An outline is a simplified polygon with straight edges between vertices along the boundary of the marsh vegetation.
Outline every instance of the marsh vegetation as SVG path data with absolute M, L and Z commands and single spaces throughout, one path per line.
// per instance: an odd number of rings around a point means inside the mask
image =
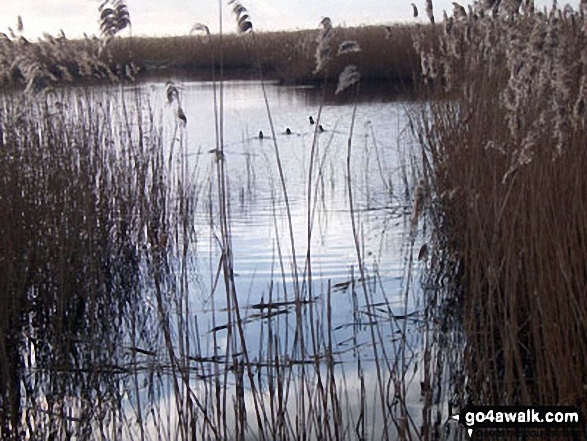
M 64 35 L 32 44 L 19 34 L 0 41 L 2 79 L 5 88 L 0 101 L 0 340 L 0 432 L 2 439 L 452 439 L 465 436 L 447 417 L 470 401 L 480 404 L 574 405 L 586 411 L 587 268 L 585 114 L 585 42 L 587 29 L 583 14 L 568 8 L 536 12 L 530 3 L 473 4 L 469 11 L 459 6 L 439 24 L 429 0 L 424 8 L 434 24 L 409 27 L 338 29 L 325 17 L 316 32 L 256 34 L 246 7 L 231 0 L 239 35 L 209 35 L 204 24 L 193 29 L 204 34 L 156 40 L 118 37 L 131 21 L 124 1 L 112 0 L 100 6 L 101 37 L 69 42 Z M 400 101 L 387 91 L 414 80 L 423 100 Z M 148 77 L 135 81 L 142 71 L 161 68 L 191 68 L 187 77 L 163 70 L 166 79 Z M 377 79 L 381 94 L 362 95 L 365 79 Z M 313 83 L 314 87 L 287 87 L 267 80 Z M 226 81 L 235 73 L 255 82 Z
M 241 35 L 232 33 L 224 35 L 206 34 L 205 29 L 197 27 L 190 34 L 186 28 L 186 35 L 169 37 L 128 37 L 112 39 L 108 44 L 108 50 L 104 50 L 104 42 L 101 38 L 87 36 L 83 39 L 68 39 L 64 34 L 57 36 L 46 35 L 37 42 L 29 42 L 23 34 L 12 37 L 0 33 L 0 84 L 5 85 L 26 83 L 36 70 L 39 80 L 48 85 L 85 82 L 95 84 L 116 81 L 128 81 L 157 77 L 161 79 L 180 73 L 193 79 L 211 81 L 222 59 L 223 77 L 229 79 L 258 80 L 260 70 L 266 78 L 288 84 L 319 84 L 325 77 L 315 73 L 316 30 L 306 30 L 291 32 L 269 32 Z M 420 60 L 412 43 L 418 30 L 416 26 L 396 25 L 391 27 L 371 26 L 356 28 L 337 27 L 333 42 L 336 46 L 345 41 L 357 41 L 361 48 L 361 67 L 364 81 L 385 81 L 398 92 L 405 91 L 413 84 Z M 344 67 L 346 61 L 334 59 L 326 75 L 331 82 L 336 82 L 337 76 Z
M 500 6 L 497 17 L 479 7 L 474 14 L 457 14 L 444 24 L 444 33 L 436 50 L 420 46 L 424 54 L 422 62 L 428 81 L 434 84 L 435 98 L 419 120 L 418 132 L 436 195 L 437 224 L 444 233 L 444 250 L 459 270 L 464 329 L 468 342 L 464 357 L 468 370 L 469 398 L 479 403 L 574 405 L 586 411 L 587 300 L 585 288 L 587 245 L 585 155 L 586 29 L 584 11 L 575 11 L 569 6 L 536 11 L 531 3 L 520 5 L 507 2 Z

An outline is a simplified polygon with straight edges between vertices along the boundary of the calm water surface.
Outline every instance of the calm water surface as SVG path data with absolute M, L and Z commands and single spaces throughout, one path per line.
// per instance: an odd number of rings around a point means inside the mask
M 299 270 L 306 256 L 308 228 L 308 184 L 312 147 L 315 137 L 315 156 L 311 186 L 312 226 L 311 253 L 314 279 L 336 282 L 347 281 L 350 269 L 358 265 L 350 221 L 346 165 L 348 140 L 353 111 L 352 103 L 326 104 L 323 108 L 320 123 L 326 131 L 315 135 L 315 125 L 309 124 L 308 117 L 317 118 L 321 97 L 319 92 L 313 89 L 267 85 L 267 93 L 276 135 L 272 138 L 261 86 L 255 83 L 229 83 L 224 86 L 224 118 L 223 123 L 224 155 L 228 178 L 232 243 L 236 271 L 243 287 L 254 285 L 257 296 L 275 273 L 276 247 L 280 244 L 283 261 L 291 261 L 291 248 L 282 187 L 276 160 L 275 142 L 280 154 L 290 204 Z M 406 112 L 410 102 L 382 102 L 358 103 L 354 128 L 351 164 L 354 203 L 365 265 L 378 273 L 386 283 L 395 283 L 395 289 L 401 291 L 408 220 L 403 216 L 410 208 L 404 194 L 403 170 L 411 165 L 409 156 L 416 153 L 406 132 Z M 194 178 L 203 186 L 197 228 L 199 259 L 212 253 L 212 263 L 217 262 L 213 235 L 218 232 L 210 224 L 217 224 L 215 185 L 215 154 L 208 152 L 216 147 L 215 134 L 214 93 L 210 83 L 182 83 L 181 102 L 188 121 L 185 131 L 185 154 L 196 171 Z M 163 117 L 170 126 L 175 126 L 174 106 L 165 106 L 164 84 L 144 85 L 162 110 Z M 258 139 L 259 130 L 264 132 L 264 139 Z M 292 131 L 291 135 L 284 134 L 287 127 Z
M 387 99 L 384 93 L 353 103 L 349 97 L 323 99 L 319 89 L 265 85 L 273 126 L 273 134 L 261 83 L 227 82 L 222 89 L 208 82 L 177 82 L 181 105 L 188 122 L 184 128 L 177 118 L 177 103 L 168 103 L 163 82 L 144 83 L 139 87 L 142 99 L 136 106 L 150 110 L 168 140 L 169 169 L 198 192 L 197 207 L 192 232 L 196 242 L 188 257 L 186 300 L 174 303 L 169 310 L 174 338 L 183 355 L 194 390 L 202 394 L 213 389 L 214 378 L 224 375 L 229 396 L 239 392 L 238 382 L 231 373 L 245 351 L 258 379 L 257 394 L 271 397 L 269 378 L 276 372 L 266 368 L 275 356 L 289 363 L 287 406 L 293 416 L 310 404 L 319 374 L 333 373 L 349 427 L 357 431 L 347 438 L 381 439 L 385 418 L 392 440 L 408 426 L 413 431 L 431 424 L 424 415 L 433 403 L 424 386 L 429 379 L 423 369 L 427 324 L 424 318 L 424 294 L 417 279 L 422 265 L 415 257 L 426 235 L 410 224 L 411 192 L 416 184 L 413 172 L 419 154 L 407 129 L 407 113 L 415 103 Z M 228 331 L 227 323 L 234 320 L 235 304 L 227 292 L 221 270 L 222 257 L 218 186 L 218 160 L 223 161 L 226 173 L 229 227 L 236 293 L 244 331 L 244 339 Z M 252 438 L 256 437 L 251 379 L 244 380 L 246 412 Z M 171 404 L 171 384 L 158 409 L 167 408 L 169 422 L 178 418 Z M 352 187 L 356 237 L 352 231 L 348 181 Z M 277 158 L 279 154 L 290 210 L 288 214 Z M 350 178 L 347 171 L 347 154 L 351 130 Z M 303 308 L 297 311 L 292 301 L 297 297 L 305 302 Z M 325 129 L 323 133 L 308 121 L 310 116 Z M 223 158 L 214 153 L 222 137 Z M 330 350 L 337 365 L 326 366 Z M 300 344 L 299 332 L 306 333 L 306 343 Z M 236 418 L 233 409 L 221 418 Z M 134 97 L 130 87 L 121 93 Z M 301 422 L 292 422 L 291 434 Z M 130 439 L 139 432 L 129 430 Z M 439 399 L 433 404 L 442 407 Z

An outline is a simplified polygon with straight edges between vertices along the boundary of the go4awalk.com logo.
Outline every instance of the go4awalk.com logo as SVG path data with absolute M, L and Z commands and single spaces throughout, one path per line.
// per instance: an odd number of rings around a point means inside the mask
M 450 417 L 463 425 L 471 438 L 475 430 L 486 429 L 493 435 L 503 432 L 515 431 L 531 436 L 533 433 L 542 437 L 557 433 L 558 437 L 563 431 L 573 435 L 582 433 L 585 429 L 585 423 L 580 410 L 576 407 L 564 406 L 551 407 L 547 406 L 479 406 L 467 405 L 457 414 Z

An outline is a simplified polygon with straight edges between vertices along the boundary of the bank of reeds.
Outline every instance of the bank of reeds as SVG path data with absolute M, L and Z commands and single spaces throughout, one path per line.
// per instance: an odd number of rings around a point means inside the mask
M 96 431 L 109 438 L 117 434 L 111 423 L 124 417 L 120 404 L 124 393 L 138 400 L 138 386 L 133 383 L 137 371 L 135 347 L 148 351 L 156 344 L 164 314 L 158 317 L 145 302 L 164 309 L 175 291 L 171 287 L 166 256 L 181 223 L 187 219 L 189 209 L 176 209 L 190 206 L 189 193 L 173 184 L 173 171 L 167 170 L 160 130 L 148 121 L 138 100 L 128 112 L 123 101 L 103 94 L 68 90 L 39 99 L 5 93 L 0 102 L 0 302 L 0 430 L 2 439 L 65 439 L 71 436 L 86 438 Z M 160 294 L 164 286 L 166 294 L 164 300 Z
M 412 351 L 409 324 L 425 320 L 418 310 L 399 314 L 378 276 L 363 265 L 361 254 L 357 249 L 361 278 L 351 272 L 347 282 L 319 284 L 312 280 L 310 236 L 306 260 L 294 270 L 287 255 L 290 244 L 277 242 L 273 276 L 257 303 L 243 304 L 233 270 L 229 209 L 229 189 L 221 154 L 209 155 L 210 175 L 202 177 L 186 160 L 183 121 L 165 130 L 146 100 L 119 87 L 104 93 L 78 89 L 34 98 L 4 95 L 0 111 L 0 165 L 2 184 L 0 188 L 0 306 L 4 312 L 0 317 L 0 428 L 3 439 L 305 439 L 407 439 L 421 433 L 424 439 L 436 439 L 443 422 L 430 386 L 439 383 L 443 371 L 428 363 L 418 370 L 419 354 Z M 194 216 L 200 194 L 206 194 L 212 232 L 219 250 L 210 292 L 198 292 L 190 262 L 195 257 Z M 320 198 L 320 184 L 328 145 L 308 177 L 308 191 Z M 348 323 L 334 326 L 337 296 L 354 305 Z M 412 412 L 413 386 L 421 376 L 426 378 L 421 387 L 424 421 L 419 420 Z M 209 298 L 210 312 L 195 308 L 194 296 Z M 308 199 L 308 229 L 312 230 L 315 203 Z M 360 227 L 361 215 L 351 209 L 351 214 Z M 401 206 L 393 216 L 402 219 Z
M 54 37 L 46 34 L 40 41 L 31 42 L 21 35 L 12 37 L 0 33 L 0 85 L 23 84 L 34 90 L 39 90 L 52 85 L 84 81 L 92 83 L 134 78 L 143 74 L 180 70 L 196 78 L 212 80 L 212 68 L 219 69 L 220 53 L 226 78 L 257 79 L 259 68 L 263 70 L 266 77 L 288 83 L 314 83 L 324 78 L 314 74 L 314 55 L 318 30 L 257 33 L 253 44 L 253 35 L 189 35 L 180 36 L 151 38 L 143 37 L 118 37 L 110 41 L 106 51 L 102 40 L 92 37 L 76 40 L 67 39 L 65 35 Z M 336 29 L 336 44 L 348 40 L 357 40 L 362 48 L 361 67 L 363 80 L 392 82 L 398 89 L 411 86 L 419 65 L 418 56 L 411 43 L 418 27 L 407 25 L 397 25 L 392 27 L 376 26 Z M 327 74 L 334 81 L 344 64 L 335 61 Z
M 314 54 L 316 50 L 318 30 L 302 30 L 290 32 L 272 32 L 256 33 L 254 45 L 252 35 L 235 35 L 187 36 L 156 38 L 119 39 L 113 48 L 113 54 L 123 62 L 127 62 L 128 46 L 132 45 L 133 61 L 140 66 L 153 68 L 162 67 L 172 67 L 192 70 L 201 76 L 208 77 L 211 70 L 211 55 L 222 53 L 224 68 L 228 75 L 254 80 L 260 66 L 267 77 L 290 83 L 315 82 L 323 77 L 314 75 Z M 386 80 L 399 84 L 411 84 L 414 73 L 418 67 L 418 57 L 410 41 L 416 30 L 416 26 L 397 25 L 387 29 L 383 26 L 369 26 L 354 28 L 336 28 L 336 45 L 349 39 L 358 41 L 362 49 L 362 71 L 364 80 Z M 345 65 L 337 62 L 331 69 L 330 78 L 334 80 Z
M 493 3 L 477 3 L 468 11 L 455 7 L 455 15 L 443 21 L 444 31 L 435 50 L 424 39 L 416 41 L 432 102 L 418 119 L 416 128 L 430 180 L 431 204 L 435 212 L 437 226 L 443 234 L 445 264 L 453 262 L 449 271 L 462 288 L 455 298 L 461 303 L 467 340 L 465 357 L 467 383 L 460 398 L 478 404 L 573 405 L 587 411 L 587 224 L 584 219 L 587 214 L 587 132 L 585 115 L 587 94 L 587 22 L 583 14 L 567 6 L 538 12 L 529 3 L 503 2 L 492 11 Z

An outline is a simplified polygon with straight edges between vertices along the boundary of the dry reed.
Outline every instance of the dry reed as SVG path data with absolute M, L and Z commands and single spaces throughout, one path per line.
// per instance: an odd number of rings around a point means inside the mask
M 516 7 L 477 3 L 468 12 L 455 3 L 455 15 L 443 21 L 444 32 L 435 49 L 428 34 L 416 42 L 433 102 L 419 117 L 416 132 L 423 149 L 424 164 L 435 193 L 431 201 L 445 249 L 444 273 L 457 279 L 462 289 L 452 298 L 461 302 L 467 344 L 465 357 L 467 389 L 461 387 L 460 404 L 470 400 L 478 404 L 573 405 L 587 411 L 587 299 L 584 292 L 587 285 L 587 180 L 584 172 L 587 166 L 585 111 L 586 22 L 584 16 L 568 7 L 539 13 L 528 7 L 521 14 Z
M 104 27 L 104 39 L 89 37 L 79 40 L 71 40 L 62 35 L 54 37 L 47 34 L 37 42 L 28 42 L 22 37 L 12 38 L 0 33 L 0 84 L 5 85 L 37 82 L 37 89 L 65 82 L 77 82 L 118 81 L 124 78 L 134 78 L 138 75 L 159 74 L 172 70 L 183 70 L 199 78 L 211 79 L 213 53 L 223 53 L 223 67 L 227 77 L 248 79 L 256 78 L 259 66 L 268 78 L 290 83 L 316 82 L 324 76 L 314 74 L 313 55 L 316 49 L 315 31 L 272 32 L 256 33 L 254 46 L 251 35 L 196 35 L 193 28 L 193 35 L 154 38 L 138 37 L 112 38 L 112 32 L 119 32 L 114 8 L 107 8 Z M 362 74 L 365 81 L 388 81 L 398 87 L 411 85 L 418 68 L 418 56 L 411 43 L 417 27 L 396 25 L 392 27 L 370 26 L 358 28 L 336 28 L 333 44 L 337 46 L 346 41 L 358 41 L 362 50 Z M 336 81 L 338 72 L 345 66 L 344 61 L 333 60 L 332 72 L 329 76 L 331 81 Z M 29 66 L 32 62 L 36 68 L 33 72 Z M 258 58 L 256 50 L 263 55 Z M 386 31 L 390 38 L 385 39 Z

